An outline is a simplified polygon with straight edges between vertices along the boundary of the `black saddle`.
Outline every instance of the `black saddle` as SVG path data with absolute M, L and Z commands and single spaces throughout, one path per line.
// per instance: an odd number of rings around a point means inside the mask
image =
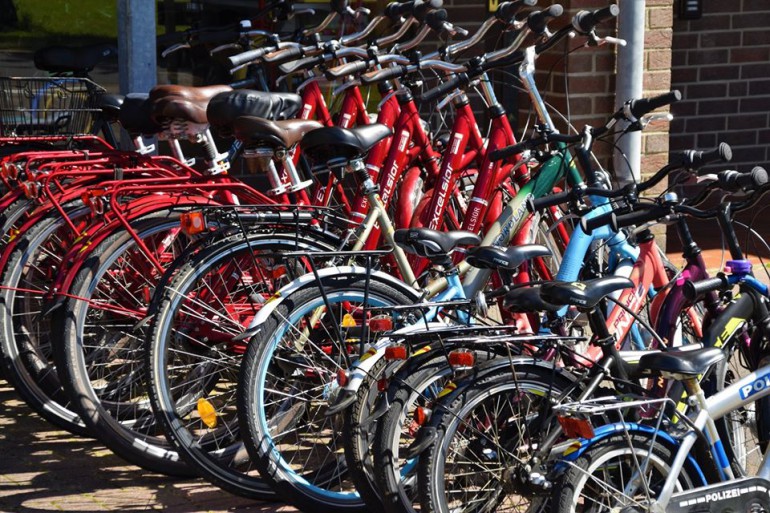
M 714 346 L 695 350 L 671 350 L 663 352 L 652 352 L 642 355 L 639 362 L 639 368 L 642 370 L 648 370 L 695 376 L 703 374 L 714 364 L 725 358 L 725 352 L 721 349 Z
M 216 95 L 209 101 L 206 111 L 206 116 L 210 125 L 216 128 L 224 134 L 232 132 L 232 126 L 236 119 L 247 116 L 273 120 L 283 120 L 296 118 L 303 104 L 302 99 L 299 95 L 290 93 L 276 93 L 251 90 L 234 90 Z
M 633 283 L 628 279 L 623 277 L 610 276 L 579 282 L 551 282 L 543 284 L 541 288 L 541 296 L 546 302 L 558 305 L 571 305 L 588 309 L 595 307 L 603 298 L 615 291 L 632 287 Z
M 143 134 L 148 135 L 155 134 L 162 131 L 163 127 L 154 121 L 152 117 L 153 105 L 148 93 L 131 93 L 126 95 L 121 106 L 118 119 L 123 128 L 133 137 L 135 137 Z
M 512 312 L 521 312 L 525 313 L 534 312 L 541 312 L 545 311 L 554 312 L 558 311 L 562 306 L 549 303 L 541 297 L 540 286 L 534 286 L 530 287 L 522 287 L 516 288 L 507 293 L 503 300 L 503 307 Z
M 370 125 L 346 129 L 338 127 L 324 127 L 309 133 L 305 136 L 301 143 L 302 152 L 318 164 L 326 163 L 334 159 L 340 159 L 349 160 L 363 156 L 380 141 L 391 135 L 391 128 L 381 124 Z
M 117 55 L 117 49 L 114 45 L 104 44 L 93 44 L 81 47 L 53 46 L 43 48 L 35 52 L 33 58 L 36 68 L 53 73 L 62 72 L 72 72 L 76 74 L 82 74 L 90 71 L 102 60 Z
M 457 247 L 463 245 L 476 245 L 480 243 L 480 237 L 472 232 L 461 231 L 442 232 L 426 228 L 413 228 L 409 229 L 399 229 L 394 232 L 394 241 L 408 252 L 430 259 L 445 259 Z
M 470 249 L 467 254 L 466 260 L 471 266 L 484 269 L 505 269 L 512 270 L 517 268 L 525 262 L 533 258 L 543 256 L 550 256 L 552 252 L 542 245 L 531 244 L 514 247 L 501 248 L 493 246 L 483 246 Z
M 118 121 L 120 113 L 121 107 L 125 99 L 125 96 L 117 94 L 104 94 L 99 97 L 99 107 L 102 111 L 106 120 L 110 122 Z

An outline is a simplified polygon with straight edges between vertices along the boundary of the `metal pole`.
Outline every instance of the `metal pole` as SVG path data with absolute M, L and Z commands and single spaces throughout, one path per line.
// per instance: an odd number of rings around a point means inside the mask
M 627 46 L 618 48 L 615 104 L 618 109 L 629 99 L 642 97 L 643 91 L 645 16 L 646 0 L 619 0 L 620 13 L 618 20 L 618 37 L 627 41 Z M 615 154 L 614 164 L 618 181 L 623 184 L 628 183 L 633 180 L 640 181 L 641 157 L 641 145 L 642 137 L 640 132 L 634 132 L 619 138 L 618 145 L 622 153 L 626 155 L 630 164 L 631 170 L 621 155 Z
M 118 22 L 119 80 L 121 94 L 148 92 L 157 82 L 156 35 L 155 0 L 117 0 Z

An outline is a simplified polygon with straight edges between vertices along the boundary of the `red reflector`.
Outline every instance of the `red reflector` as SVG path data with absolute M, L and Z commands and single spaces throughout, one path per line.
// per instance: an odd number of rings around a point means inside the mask
M 339 369 L 337 372 L 337 381 L 339 386 L 344 387 L 346 386 L 349 380 L 347 371 L 343 369 Z
M 388 346 L 385 350 L 385 360 L 407 360 L 407 349 L 405 345 L 401 344 L 394 344 L 396 345 Z
M 38 197 L 39 193 L 39 187 L 37 183 L 38 182 L 27 181 L 20 183 L 20 188 L 24 195 L 29 199 L 34 199 Z
M 595 436 L 593 428 L 588 420 L 572 417 L 564 417 L 558 416 L 558 420 L 565 434 L 571 438 L 582 438 L 589 439 Z
M 369 328 L 371 332 L 379 332 L 392 331 L 393 327 L 393 322 L 391 317 L 386 315 L 380 315 L 372 317 L 369 321 Z
M 449 364 L 455 369 L 467 369 L 472 368 L 475 364 L 475 353 L 467 350 L 452 350 L 448 356 Z
M 388 388 L 389 384 L 388 379 L 384 378 L 380 378 L 377 383 L 377 387 L 379 392 L 385 392 Z
M 415 409 L 414 416 L 414 420 L 416 424 L 422 426 L 426 424 L 430 418 L 432 412 L 433 411 L 425 407 L 420 406 Z

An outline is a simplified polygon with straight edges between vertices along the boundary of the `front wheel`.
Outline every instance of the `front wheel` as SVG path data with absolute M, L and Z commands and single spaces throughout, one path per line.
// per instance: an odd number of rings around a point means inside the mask
M 359 355 L 363 324 L 371 313 L 369 308 L 411 304 L 417 297 L 380 280 L 353 275 L 337 275 L 321 284 L 304 287 L 287 296 L 263 324 L 259 333 L 249 344 L 241 369 L 238 390 L 238 412 L 242 434 L 249 454 L 265 480 L 269 482 L 283 499 L 306 511 L 325 513 L 366 511 L 366 506 L 356 491 L 346 467 L 341 433 L 342 415 L 325 416 L 327 408 L 340 391 L 338 373 L 345 370 Z

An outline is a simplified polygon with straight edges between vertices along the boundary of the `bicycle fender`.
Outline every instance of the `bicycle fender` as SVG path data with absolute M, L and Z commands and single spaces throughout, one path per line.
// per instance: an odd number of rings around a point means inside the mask
M 335 266 L 322 269 L 315 273 L 308 273 L 287 284 L 275 293 L 262 307 L 244 332 L 234 337 L 233 341 L 242 341 L 250 338 L 259 332 L 261 326 L 285 299 L 293 293 L 307 287 L 316 286 L 319 281 L 329 281 L 343 277 L 347 278 L 356 275 L 366 279 L 376 279 L 391 286 L 416 302 L 419 298 L 419 292 L 400 280 L 382 271 L 372 271 L 360 266 Z
M 656 438 L 674 448 L 678 447 L 678 442 L 666 432 L 658 430 L 652 427 L 635 423 L 614 423 L 598 427 L 594 431 L 594 437 L 589 439 L 577 439 L 566 449 L 555 465 L 554 470 L 558 472 L 565 470 L 568 466 L 567 462 L 571 462 L 577 460 L 587 450 L 599 442 L 619 433 L 643 433 L 656 436 Z M 696 469 L 703 484 L 706 484 L 706 479 L 698 463 L 692 455 L 688 455 L 687 459 L 692 468 Z

